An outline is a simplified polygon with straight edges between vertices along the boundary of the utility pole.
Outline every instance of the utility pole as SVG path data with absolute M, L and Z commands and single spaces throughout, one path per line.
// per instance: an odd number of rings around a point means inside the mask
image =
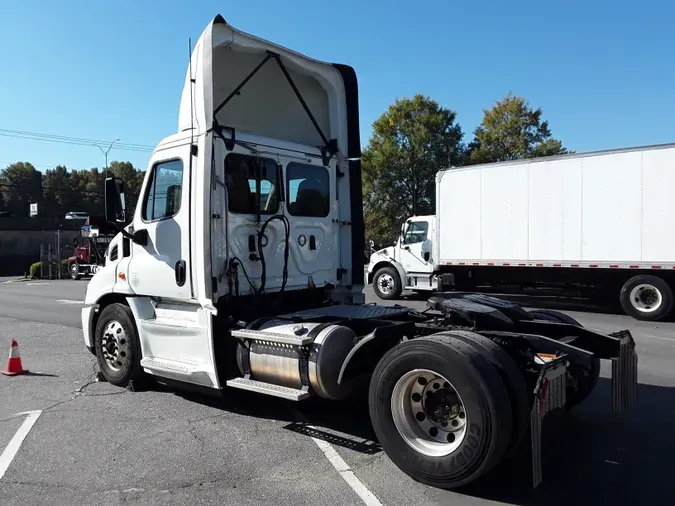
M 105 161 L 104 178 L 107 177 L 108 163 L 108 154 L 110 151 L 114 143 L 120 140 L 121 139 L 115 139 L 110 145 L 107 150 L 104 151 L 102 147 L 99 145 L 95 143 L 93 145 L 99 148 L 102 153 L 103 153 L 105 157 Z

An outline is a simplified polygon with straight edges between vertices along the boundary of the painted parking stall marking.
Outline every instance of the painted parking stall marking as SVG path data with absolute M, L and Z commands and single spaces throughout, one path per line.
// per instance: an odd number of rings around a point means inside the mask
M 14 416 L 20 416 L 27 415 L 23 423 L 12 438 L 3 452 L 0 456 L 0 481 L 6 472 L 28 434 L 42 413 L 42 410 L 37 410 L 35 411 L 31 411 L 19 413 Z

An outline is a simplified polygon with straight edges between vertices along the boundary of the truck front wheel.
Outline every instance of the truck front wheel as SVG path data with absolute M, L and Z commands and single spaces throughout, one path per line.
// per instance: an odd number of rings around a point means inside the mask
M 133 319 L 133 315 L 129 307 L 118 303 L 113 303 L 103 309 L 97 322 L 95 333 L 95 351 L 100 370 L 106 381 L 117 386 L 125 386 L 132 380 L 137 380 L 141 378 L 143 373 L 140 363 L 141 357 L 140 343 Z
M 503 457 L 509 444 L 512 431 L 512 414 L 508 391 L 498 373 L 477 349 L 455 338 L 450 334 L 424 337 L 403 342 L 386 353 L 375 368 L 369 390 L 369 411 L 375 433 L 385 452 L 400 469 L 417 481 L 434 487 L 450 489 L 462 486 L 474 481 L 494 467 Z
M 402 286 L 400 276 L 394 267 L 381 267 L 375 274 L 373 281 L 373 290 L 378 297 L 384 300 L 389 300 L 397 298 L 402 294 Z
M 620 293 L 620 301 L 623 309 L 630 316 L 638 320 L 649 321 L 661 321 L 668 317 L 672 311 L 674 302 L 673 293 L 668 283 L 658 276 L 650 275 L 640 275 L 630 278 L 623 286 Z
M 72 262 L 69 268 L 70 275 L 73 280 L 79 280 L 81 277 L 81 275 L 78 262 Z

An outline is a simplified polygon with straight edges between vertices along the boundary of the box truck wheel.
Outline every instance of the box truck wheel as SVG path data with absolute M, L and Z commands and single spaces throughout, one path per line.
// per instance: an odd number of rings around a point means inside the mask
M 620 294 L 620 300 L 622 307 L 627 314 L 638 320 L 651 321 L 660 321 L 669 316 L 673 308 L 673 293 L 668 283 L 658 276 L 650 275 L 639 275 L 631 278 L 623 285 Z
M 571 409 L 587 398 L 594 389 L 598 382 L 600 371 L 600 359 L 593 358 L 591 370 L 584 369 L 574 364 L 570 364 L 568 371 L 568 379 L 572 380 L 572 384 L 568 384 L 566 409 Z M 582 327 L 582 324 L 567 314 L 558 311 L 546 309 L 535 309 L 527 312 L 535 318 L 535 319 L 568 324 Z M 573 383 L 577 383 L 575 388 Z
M 402 291 L 401 279 L 397 271 L 394 267 L 381 267 L 375 274 L 373 281 L 373 289 L 378 297 L 385 300 L 389 300 L 397 298 L 401 295 Z
M 106 381 L 117 386 L 126 386 L 130 380 L 139 380 L 144 373 L 140 364 L 141 356 L 140 343 L 133 319 L 133 315 L 129 307 L 118 303 L 114 303 L 105 307 L 100 314 L 95 331 L 95 351 L 100 370 Z
M 439 488 L 451 489 L 465 485 L 484 475 L 502 459 L 511 440 L 513 420 L 509 393 L 501 377 L 479 349 L 447 333 L 414 339 L 399 344 L 385 354 L 374 370 L 369 389 L 369 411 L 375 433 L 385 452 L 397 466 L 416 481 Z

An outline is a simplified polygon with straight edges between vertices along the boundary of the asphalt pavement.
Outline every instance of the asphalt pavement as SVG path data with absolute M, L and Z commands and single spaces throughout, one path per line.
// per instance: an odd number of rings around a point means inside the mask
M 95 381 L 96 362 L 82 342 L 79 314 L 87 281 L 0 282 L 0 346 L 8 346 L 13 337 L 19 344 L 23 365 L 32 373 L 12 378 L 0 375 L 0 452 L 7 447 L 28 416 L 19 412 L 42 411 L 2 476 L 2 455 L 0 459 L 0 504 L 227 504 L 346 505 L 373 504 L 396 505 L 444 505 L 671 504 L 675 486 L 672 476 L 672 456 L 675 452 L 675 366 L 675 323 L 646 324 L 625 316 L 598 312 L 566 311 L 584 324 L 605 332 L 629 327 L 636 339 L 639 356 L 639 404 L 630 413 L 612 415 L 608 380 L 602 378 L 595 393 L 567 417 L 548 450 L 543 484 L 535 490 L 529 489 L 527 469 L 511 461 L 479 485 L 459 492 L 442 491 L 413 482 L 390 462 L 374 439 L 363 404 L 358 401 L 340 403 L 306 402 L 296 404 L 240 391 L 227 391 L 225 397 L 209 396 L 173 387 L 154 386 L 146 391 L 132 392 Z M 351 473 L 378 502 L 367 502 L 348 485 L 345 473 Z M 395 302 L 422 309 L 424 301 L 412 298 Z M 608 364 L 603 364 L 603 378 L 609 377 Z M 368 302 L 377 301 L 367 288 Z M 0 368 L 5 366 L 5 356 L 0 354 Z

